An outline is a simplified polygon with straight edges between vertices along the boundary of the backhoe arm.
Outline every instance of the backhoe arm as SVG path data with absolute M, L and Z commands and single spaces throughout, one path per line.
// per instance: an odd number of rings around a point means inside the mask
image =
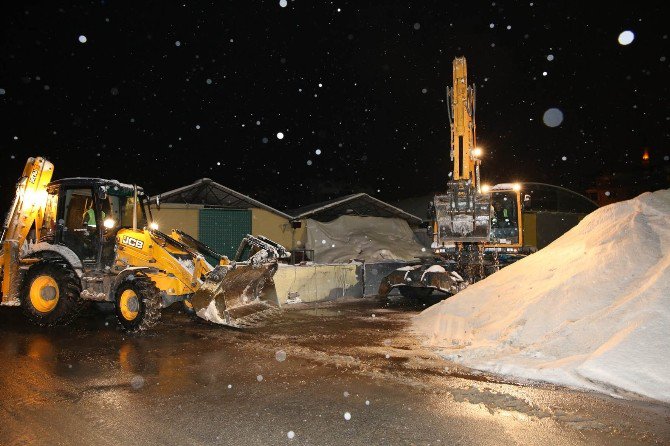
M 54 168 L 53 164 L 41 157 L 34 158 L 30 157 L 27 162 L 22 175 L 17 184 L 15 198 L 5 221 L 0 241 L 12 240 L 17 242 L 21 247 L 34 223 L 36 232 L 36 239 L 38 239 L 44 217 L 47 198 L 46 186 L 50 182 Z

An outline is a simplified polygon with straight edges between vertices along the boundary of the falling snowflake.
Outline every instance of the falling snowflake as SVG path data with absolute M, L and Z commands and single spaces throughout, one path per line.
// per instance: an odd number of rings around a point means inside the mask
M 563 161 L 567 161 L 567 157 L 566 156 L 562 156 L 561 160 Z
M 227 387 L 229 389 L 233 388 L 232 387 L 232 384 L 228 384 Z
M 276 137 L 280 140 L 282 140 L 284 138 L 284 134 L 282 132 L 278 132 L 276 135 Z
M 544 112 L 543 117 L 543 123 L 549 127 L 556 127 L 560 125 L 564 119 L 562 111 L 557 108 L 550 108 Z
M 417 22 L 416 24 L 415 22 L 413 26 L 415 30 L 419 30 L 421 26 L 420 23 Z
M 422 91 L 423 94 L 426 94 L 427 92 L 427 88 L 423 88 Z
M 263 137 L 261 141 L 265 144 L 269 142 L 268 138 L 267 137 Z
M 609 197 L 611 195 L 610 191 L 606 191 L 605 194 L 605 195 Z
M 635 37 L 634 33 L 632 31 L 626 30 L 627 31 L 623 31 L 618 37 L 618 43 L 624 46 L 628 45 L 632 43 Z
M 262 380 L 264 379 L 262 375 L 257 375 L 256 379 L 257 379 L 258 382 L 264 381 Z
M 292 439 L 291 440 L 295 437 L 295 435 L 294 431 L 289 431 L 287 434 L 288 439 Z M 286 0 L 282 0 L 284 3 L 284 7 L 286 4 Z M 281 5 L 281 2 L 280 3 Z
M 280 0 L 279 3 L 280 7 L 285 8 L 287 5 L 287 0 Z
M 287 355 L 285 351 L 281 350 L 280 350 L 276 352 L 275 357 L 277 361 L 282 362 L 286 360 Z
M 367 401 L 366 399 L 365 404 L 369 406 L 370 405 L 370 401 L 368 399 Z
M 350 412 L 345 412 L 344 415 L 344 419 L 348 421 L 351 419 L 351 415 Z
M 343 396 L 346 397 L 344 398 L 349 397 L 349 395 L 350 395 L 348 391 L 344 391 L 343 394 Z
M 178 39 L 175 43 L 175 46 L 180 47 L 181 45 L 181 43 Z
M 315 152 L 316 155 L 320 155 L 322 152 L 320 149 L 316 149 Z
M 87 41 L 87 37 L 85 35 L 81 35 L 78 37 L 78 41 L 81 43 L 86 43 Z
M 140 375 L 136 375 L 131 378 L 131 379 L 130 383 L 132 388 L 136 390 L 137 390 L 143 387 L 145 383 L 145 379 L 141 376 Z
M 6 94 L 6 90 L 2 88 L 0 88 L 0 95 L 4 95 Z
M 209 85 L 213 84 L 212 83 L 212 79 L 208 78 L 207 80 L 206 78 L 206 83 Z
M 306 164 L 309 166 L 311 166 L 313 164 L 312 160 L 307 160 Z
M 552 61 L 554 60 L 554 56 L 553 54 L 549 54 L 548 56 L 547 54 L 547 59 L 548 61 Z

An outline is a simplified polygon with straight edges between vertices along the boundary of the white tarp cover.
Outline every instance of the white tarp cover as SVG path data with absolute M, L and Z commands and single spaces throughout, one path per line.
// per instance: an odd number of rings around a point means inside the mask
M 310 219 L 306 220 L 306 238 L 305 245 L 307 249 L 313 249 L 315 254 L 315 261 L 319 263 L 342 263 L 354 259 L 368 261 L 403 260 L 413 260 L 420 255 L 425 254 L 405 219 L 396 218 L 347 216 L 342 216 L 330 222 L 324 223 Z
M 547 247 L 428 309 L 414 319 L 414 328 L 446 358 L 480 370 L 596 390 L 624 396 L 630 392 L 670 403 L 670 367 L 667 359 L 670 349 L 670 190 L 662 190 L 601 208 L 590 214 L 579 224 Z

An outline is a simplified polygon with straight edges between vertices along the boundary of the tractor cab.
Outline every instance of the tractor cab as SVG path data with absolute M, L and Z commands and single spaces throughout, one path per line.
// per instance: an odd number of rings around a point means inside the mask
M 111 266 L 114 258 L 114 248 L 116 233 L 123 228 L 144 228 L 151 217 L 149 207 L 145 206 L 146 196 L 141 188 L 116 181 L 96 178 L 69 178 L 51 182 L 47 187 L 47 197 L 42 229 L 37 241 L 47 241 L 53 244 L 65 245 L 75 253 L 85 266 L 90 268 Z

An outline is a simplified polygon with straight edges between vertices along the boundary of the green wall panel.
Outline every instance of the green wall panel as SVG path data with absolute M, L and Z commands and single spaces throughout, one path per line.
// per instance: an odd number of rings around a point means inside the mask
M 199 237 L 200 241 L 211 247 L 216 251 L 227 256 L 232 259 L 241 241 L 247 234 L 251 234 L 252 228 L 252 215 L 251 210 L 213 209 L 201 209 L 199 219 Z

